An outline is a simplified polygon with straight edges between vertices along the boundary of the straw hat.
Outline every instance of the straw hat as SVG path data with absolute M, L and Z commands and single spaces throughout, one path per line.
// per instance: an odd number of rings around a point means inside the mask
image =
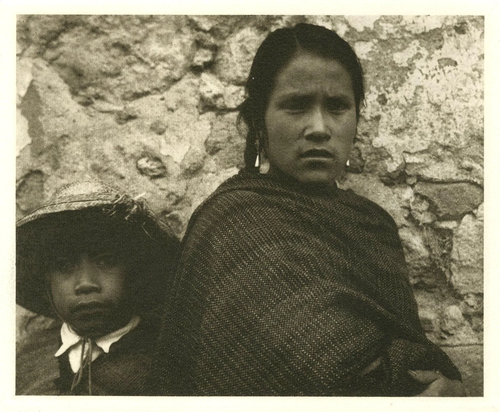
M 50 317 L 56 317 L 46 293 L 45 277 L 42 269 L 44 264 L 44 250 L 47 246 L 46 239 L 55 231 L 71 231 L 71 226 L 67 227 L 60 223 L 62 218 L 69 222 L 77 221 L 83 227 L 87 224 L 98 229 L 104 227 L 101 222 L 113 222 L 113 227 L 133 233 L 133 237 L 124 237 L 123 242 L 132 243 L 131 248 L 143 260 L 144 266 L 134 279 L 134 298 L 140 302 L 142 312 L 151 310 L 162 303 L 168 282 L 175 268 L 175 261 L 180 242 L 173 233 L 170 227 L 157 218 L 142 200 L 135 199 L 126 194 L 122 190 L 99 181 L 88 180 L 68 184 L 60 188 L 47 203 L 18 221 L 16 225 L 16 302 L 30 311 Z M 123 240 L 116 237 L 117 243 Z

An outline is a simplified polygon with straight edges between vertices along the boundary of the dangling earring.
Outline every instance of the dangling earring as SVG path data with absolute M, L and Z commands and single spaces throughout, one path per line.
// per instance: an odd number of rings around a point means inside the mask
M 263 146 L 261 149 L 261 142 L 263 142 L 262 132 L 260 130 L 258 133 L 257 131 L 256 142 L 256 147 L 257 155 L 255 163 L 255 167 L 259 167 L 259 173 L 262 174 L 267 174 L 269 170 L 270 166 L 269 162 L 265 154 L 265 150 Z
M 350 160 L 348 159 L 346 163 L 346 166 L 349 167 L 350 165 Z
M 270 168 L 270 164 L 268 159 L 265 153 L 265 150 L 262 150 L 259 157 L 260 157 L 260 162 L 259 173 L 262 174 L 266 174 L 268 173 Z
M 260 155 L 259 138 L 259 134 L 257 134 L 257 137 L 255 142 L 256 154 L 257 152 L 256 159 L 254 165 L 255 168 L 259 168 L 260 166 Z

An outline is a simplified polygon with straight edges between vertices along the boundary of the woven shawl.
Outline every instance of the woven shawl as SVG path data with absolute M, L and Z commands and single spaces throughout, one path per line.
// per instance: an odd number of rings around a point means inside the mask
M 416 303 L 408 280 L 405 259 L 395 223 L 388 213 L 372 202 L 348 190 L 307 188 L 271 177 L 241 172 L 222 184 L 194 213 L 188 226 L 172 294 L 169 298 L 158 348 L 154 381 L 159 393 L 179 395 L 273 395 L 411 396 L 425 389 L 408 375 L 408 369 L 439 370 L 450 379 L 460 379 L 459 372 L 440 348 L 427 340 L 419 322 Z M 373 371 L 363 375 L 365 368 L 380 357 L 382 363 Z

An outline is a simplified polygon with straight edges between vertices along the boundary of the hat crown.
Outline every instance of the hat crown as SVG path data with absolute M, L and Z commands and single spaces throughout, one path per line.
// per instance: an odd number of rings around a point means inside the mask
M 55 202 L 71 198 L 84 198 L 91 200 L 97 196 L 104 195 L 108 197 L 111 195 L 121 196 L 121 191 L 117 188 L 103 183 L 99 181 L 91 180 L 87 180 L 85 181 L 74 182 L 63 186 L 54 193 L 50 200 Z
M 47 225 L 39 223 L 43 221 L 50 225 L 51 221 L 46 217 L 62 212 L 79 213 L 86 210 L 99 209 L 106 215 L 112 216 L 115 222 L 127 222 L 128 228 L 135 227 L 133 243 L 142 250 L 137 256 L 144 256 L 148 269 L 137 274 L 141 279 L 141 286 L 137 293 L 143 300 L 141 306 L 144 310 L 153 308 L 162 301 L 167 278 L 173 270 L 179 242 L 169 226 L 156 217 L 143 200 L 128 196 L 126 192 L 97 180 L 86 180 L 67 184 L 58 189 L 47 203 L 29 214 L 17 222 L 16 243 L 16 300 L 18 304 L 36 313 L 51 317 L 56 316 L 45 293 L 45 278 L 40 271 L 38 245 L 43 245 L 41 239 L 45 238 Z
M 56 190 L 47 202 L 24 217 L 19 220 L 16 225 L 21 226 L 29 222 L 50 214 L 65 211 L 77 211 L 93 207 L 99 207 L 114 204 L 118 202 L 125 203 L 132 205 L 136 204 L 136 201 L 128 196 L 125 192 L 111 185 L 95 180 L 85 180 L 81 181 L 69 183 Z

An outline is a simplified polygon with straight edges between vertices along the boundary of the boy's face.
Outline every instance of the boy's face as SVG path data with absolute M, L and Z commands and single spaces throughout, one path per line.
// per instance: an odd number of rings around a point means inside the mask
M 133 314 L 131 304 L 127 305 L 128 295 L 126 284 L 126 275 L 129 268 L 124 259 L 111 250 L 103 249 L 81 253 L 64 253 L 60 256 L 54 257 L 47 271 L 47 278 L 53 303 L 60 317 L 72 327 L 79 335 L 94 338 L 101 337 L 126 325 Z

